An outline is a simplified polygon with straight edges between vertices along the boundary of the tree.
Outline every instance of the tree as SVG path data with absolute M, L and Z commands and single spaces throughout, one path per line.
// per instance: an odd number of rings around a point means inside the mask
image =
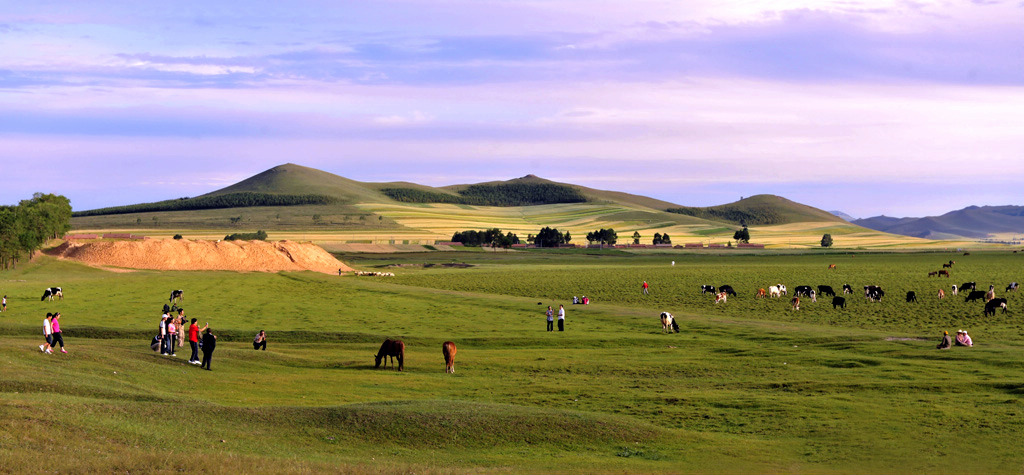
M 824 247 L 831 247 L 833 244 L 833 240 L 830 234 L 826 233 L 822 235 L 821 242 L 821 246 Z
M 652 244 L 657 245 L 662 243 L 662 235 L 659 233 L 655 233 L 652 242 Z
M 633 240 L 633 244 L 640 244 L 641 235 L 640 235 L 638 231 L 635 231 L 632 236 Z M 657 238 L 657 234 L 655 238 L 656 240 Z
M 569 231 L 566 231 L 564 235 L 564 239 L 563 242 L 567 244 L 571 242 L 571 235 Z
M 733 238 L 735 240 L 738 242 L 749 243 L 750 235 L 747 227 L 745 225 L 742 229 L 735 232 Z
M 538 247 L 555 247 L 559 244 L 563 243 L 566 236 L 557 230 L 546 226 L 545 228 L 541 229 L 535 238 L 535 242 Z
M 664 244 L 672 244 L 670 236 L 666 233 L 661 236 L 661 243 Z
M 617 233 L 613 229 L 609 228 L 610 229 L 601 229 L 592 233 L 588 234 L 588 240 L 596 241 L 603 245 L 605 244 L 612 245 L 616 244 L 617 238 Z

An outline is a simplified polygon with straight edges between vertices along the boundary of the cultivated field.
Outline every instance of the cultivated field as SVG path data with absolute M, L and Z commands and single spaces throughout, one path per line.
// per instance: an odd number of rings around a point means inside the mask
M 1024 466 L 1021 413 L 1024 409 L 1021 299 L 1009 294 L 1010 313 L 982 318 L 980 303 L 965 303 L 962 295 L 937 301 L 935 291 L 969 280 L 996 285 L 999 296 L 1009 280 L 1023 281 L 1022 255 L 1008 253 L 772 254 L 737 256 L 576 252 L 462 252 L 341 256 L 353 268 L 396 272 L 397 278 L 339 277 L 312 273 L 108 272 L 46 257 L 0 274 L 0 293 L 8 295 L 9 311 L 0 317 L 0 472 L 142 471 L 428 473 L 929 472 L 1018 472 Z M 173 359 L 155 354 L 147 347 L 170 289 L 186 289 L 185 313 L 209 323 L 221 338 L 210 373 L 185 363 L 184 350 Z M 793 313 L 782 300 L 755 300 L 754 290 L 780 282 L 788 285 L 882 285 L 888 296 L 879 304 L 851 294 L 847 310 L 833 310 L 824 298 Z M 42 315 L 61 310 L 69 355 L 43 355 L 38 350 Z M 374 370 L 372 354 L 387 335 L 407 342 L 406 371 Z M 934 350 L 942 331 L 970 330 L 977 347 Z M 567 304 L 567 332 L 545 333 L 543 308 Z M 732 285 L 740 294 L 717 306 L 699 292 L 699 284 Z M 457 342 L 456 375 L 445 375 L 439 347 L 445 339 Z M 663 334 L 656 315 L 667 310 L 680 319 L 681 334 Z M 248 341 L 261 328 L 269 333 L 269 351 L 255 353 Z M 64 302 L 39 302 L 43 287 L 62 285 Z M 957 261 L 950 279 L 926 276 L 950 258 Z M 569 305 L 573 294 L 593 297 L 591 306 Z M 917 305 L 902 301 L 906 290 L 918 291 Z M 640 281 L 651 282 L 651 296 L 640 296 Z

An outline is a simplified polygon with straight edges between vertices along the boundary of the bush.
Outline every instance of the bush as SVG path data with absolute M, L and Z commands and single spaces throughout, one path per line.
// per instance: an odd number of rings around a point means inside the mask
M 225 236 L 224 240 L 232 241 L 237 240 L 244 240 L 248 241 L 255 240 L 266 240 L 267 236 L 266 232 L 262 230 L 258 230 L 257 232 L 253 233 L 236 233 Z
M 183 239 L 183 236 L 180 234 L 175 234 L 172 239 L 179 240 Z

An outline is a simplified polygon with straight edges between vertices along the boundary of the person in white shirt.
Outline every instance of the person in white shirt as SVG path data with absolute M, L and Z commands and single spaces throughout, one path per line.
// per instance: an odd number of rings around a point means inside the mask
M 560 305 L 558 312 L 558 327 L 559 331 L 564 331 L 565 313 L 564 306 Z

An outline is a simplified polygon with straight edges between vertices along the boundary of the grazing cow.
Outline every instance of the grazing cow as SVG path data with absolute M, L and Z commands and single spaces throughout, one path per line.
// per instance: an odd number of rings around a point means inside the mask
M 733 288 L 729 285 L 723 285 L 718 288 L 718 292 L 721 293 L 725 293 L 732 296 L 737 296 L 737 295 Z
M 793 297 L 790 302 L 792 310 L 799 310 L 799 307 L 800 301 L 799 297 Z
M 985 293 L 985 301 L 987 302 L 992 300 L 996 298 L 996 296 L 994 290 L 990 289 L 989 291 Z
M 984 299 L 985 295 L 984 291 L 971 290 L 969 294 L 965 299 L 965 302 L 969 302 L 981 299 Z
M 846 299 L 843 297 L 835 296 L 832 300 L 832 304 L 834 308 L 835 309 L 840 308 L 844 308 L 845 310 L 846 304 Z
M 378 352 L 375 356 L 375 368 L 379 368 L 383 359 L 385 368 L 387 368 L 388 359 L 390 357 L 392 369 L 394 369 L 394 358 L 398 357 L 398 371 L 402 371 L 404 367 L 404 352 L 405 344 L 400 340 L 396 340 L 386 339 L 381 346 Z
M 715 287 L 712 285 L 701 285 L 701 293 L 704 294 L 709 292 L 711 293 L 715 293 Z
M 678 326 L 675 322 L 674 318 L 672 314 L 667 312 L 662 312 L 660 316 L 663 328 L 663 332 L 669 333 L 674 332 L 678 333 Z
M 714 303 L 717 304 L 720 302 L 726 302 L 727 300 L 727 295 L 729 295 L 725 292 L 720 292 L 716 294 L 715 295 L 715 299 Z
M 44 293 L 41 298 L 41 301 L 44 301 L 48 299 L 52 302 L 55 297 L 63 301 L 62 288 L 60 287 L 51 287 L 44 290 Z
M 852 290 L 852 286 L 848 284 L 843 284 L 843 293 L 846 294 L 852 294 L 853 292 Z
M 1005 291 L 1014 291 L 1018 289 L 1019 284 L 1016 282 L 1012 282 L 1006 287 Z
M 794 294 L 796 296 L 802 296 L 809 297 L 811 292 L 813 291 L 813 287 L 806 285 L 796 286 Z
M 880 286 L 870 285 L 864 286 L 865 294 L 866 298 L 871 302 L 879 302 L 884 295 L 884 291 L 882 290 Z
M 757 298 L 765 298 L 767 295 L 765 289 L 761 288 L 757 290 L 756 297 Z
M 943 299 L 945 296 L 945 292 L 941 289 L 939 289 L 938 292 L 938 297 L 939 299 Z
M 828 269 L 830 270 L 837 269 L 837 268 L 836 264 L 829 264 Z
M 969 256 L 970 254 L 969 252 L 965 252 L 964 251 L 963 256 Z
M 984 310 L 984 315 L 987 316 L 989 315 L 994 316 L 997 308 L 1002 308 L 1004 314 L 1007 310 L 1007 300 L 1004 298 L 997 298 L 990 301 L 986 303 Z
M 772 298 L 777 298 L 781 296 L 781 289 L 777 286 L 770 286 L 768 289 L 769 296 Z
M 454 363 L 454 358 L 457 351 L 456 346 L 452 341 L 447 341 L 442 344 L 442 351 L 445 361 L 446 370 L 446 374 L 454 374 L 455 370 Z
M 788 295 L 787 289 L 785 285 L 781 284 L 778 284 L 778 286 L 782 295 Z
M 917 301 L 916 292 L 914 291 L 908 291 L 906 295 L 906 302 L 911 303 L 911 302 L 916 303 Z
M 950 277 L 950 275 L 949 271 L 945 270 L 941 270 L 939 271 L 938 272 L 938 276 L 944 276 L 948 278 Z
M 972 291 L 976 290 L 976 282 L 966 282 L 962 284 L 961 284 L 959 288 L 959 290 L 968 290 Z
M 938 271 L 932 271 L 928 273 L 928 277 L 936 276 L 938 275 Z
M 810 297 L 812 302 L 816 302 L 816 292 L 813 290 L 811 290 L 809 294 Z
M 951 292 L 953 296 L 958 295 L 958 286 L 954 284 L 953 284 L 951 288 Z
M 819 285 L 817 287 L 819 295 L 826 296 L 835 296 L 836 294 L 831 286 L 823 285 Z
M 183 301 L 183 297 L 184 291 L 182 290 L 172 290 L 169 301 L 171 303 Z

